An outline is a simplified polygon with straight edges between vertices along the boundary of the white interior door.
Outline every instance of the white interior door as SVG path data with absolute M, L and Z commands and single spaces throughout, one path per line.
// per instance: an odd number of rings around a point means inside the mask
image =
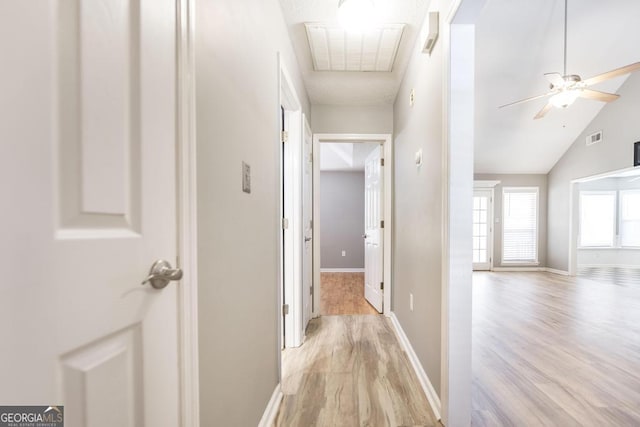
M 304 329 L 311 317 L 313 300 L 313 226 L 313 156 L 312 152 L 313 142 L 311 129 L 305 116 L 303 115 L 304 136 L 303 139 L 303 192 L 302 196 L 303 202 L 303 226 L 304 230 L 303 235 L 304 240 L 303 245 L 303 327 Z
M 365 251 L 365 285 L 364 290 L 366 299 L 381 314 L 383 310 L 383 236 L 382 223 L 383 201 L 383 176 L 381 164 L 382 152 L 382 146 L 375 149 L 367 158 L 365 164 L 365 233 L 364 237 Z
M 0 192 L 4 200 L 0 224 L 0 254 L 4 279 L 0 287 L 0 338 L 3 342 L 0 396 L 1 404 L 64 405 L 66 427 L 159 426 L 174 427 L 179 425 L 177 282 L 159 291 L 141 283 L 156 258 L 176 263 L 175 125 L 176 119 L 176 3 L 172 0 L 137 1 L 123 0 L 96 1 L 68 0 L 51 2 L 0 1 L 0 50 L 3 54 L 0 104 L 2 153 L 0 157 Z
M 492 266 L 492 228 L 493 216 L 492 211 L 493 191 L 490 189 L 477 189 L 474 191 L 473 204 L 473 270 L 490 270 Z

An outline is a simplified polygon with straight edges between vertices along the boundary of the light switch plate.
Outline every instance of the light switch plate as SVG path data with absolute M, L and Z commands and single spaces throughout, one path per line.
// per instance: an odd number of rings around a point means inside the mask
M 250 165 L 244 162 L 242 162 L 242 188 L 243 192 L 250 194 L 251 192 L 251 178 Z

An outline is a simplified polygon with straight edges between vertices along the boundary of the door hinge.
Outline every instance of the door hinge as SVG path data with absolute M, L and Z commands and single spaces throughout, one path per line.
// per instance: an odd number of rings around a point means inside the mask
M 310 286 L 310 295 L 314 296 L 313 295 L 314 291 L 314 286 Z
M 281 131 L 281 141 L 282 143 L 286 143 L 288 140 L 288 132 L 286 131 Z
M 287 230 L 289 226 L 289 222 L 287 218 L 282 218 L 282 229 Z
M 380 228 L 384 228 L 384 220 L 381 220 L 380 223 Z
M 288 304 L 284 304 L 282 307 L 282 312 L 283 316 L 285 316 L 289 314 L 289 306 Z
M 384 166 L 384 158 L 381 158 L 380 161 L 380 165 L 383 166 Z
M 313 229 L 313 220 L 312 218 L 309 222 L 309 226 L 312 231 Z
M 380 289 L 383 290 L 384 290 L 384 282 L 380 282 Z

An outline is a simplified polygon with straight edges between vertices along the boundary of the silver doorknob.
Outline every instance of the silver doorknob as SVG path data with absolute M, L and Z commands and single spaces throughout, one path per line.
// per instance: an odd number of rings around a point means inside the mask
M 368 236 L 367 234 L 363 234 L 362 236 L 365 240 Z
M 304 241 L 307 242 L 312 240 L 312 237 L 305 237 Z
M 170 281 L 177 281 L 181 279 L 184 274 L 180 268 L 173 269 L 168 261 L 162 260 L 156 260 L 153 264 L 146 279 L 142 282 L 142 286 L 148 282 L 155 289 L 162 289 L 168 285 Z

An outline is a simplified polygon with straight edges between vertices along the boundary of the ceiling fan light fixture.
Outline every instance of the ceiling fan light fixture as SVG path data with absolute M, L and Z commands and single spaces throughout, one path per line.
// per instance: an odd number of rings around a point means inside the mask
M 379 24 L 379 13 L 373 0 L 339 0 L 338 7 L 338 20 L 341 26 L 348 32 L 356 32 L 360 33 L 365 32 L 374 28 Z
M 558 108 L 565 108 L 573 104 L 577 98 L 578 98 L 579 94 L 577 90 L 562 90 L 551 97 L 549 101 L 554 106 Z

